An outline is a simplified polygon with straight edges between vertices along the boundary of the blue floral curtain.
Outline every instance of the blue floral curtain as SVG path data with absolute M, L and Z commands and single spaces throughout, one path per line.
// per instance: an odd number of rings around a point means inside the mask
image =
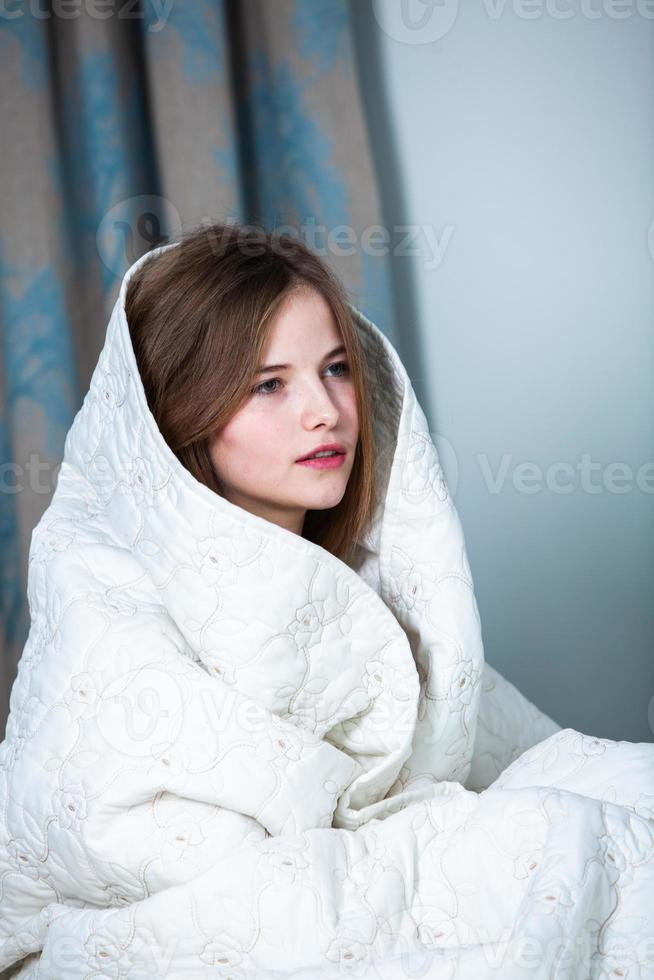
M 3 0 L 0 22 L 0 196 L 0 439 L 1 651 L 0 664 L 0 736 L 4 728 L 10 689 L 30 624 L 25 582 L 31 533 L 54 491 L 66 433 L 87 389 L 123 273 L 139 255 L 188 228 L 211 220 L 237 220 L 272 228 L 290 225 L 343 279 L 353 302 L 394 339 L 388 255 L 374 234 L 383 221 L 358 84 L 349 8 L 346 0 L 147 0 L 137 4 L 52 3 L 48 0 Z

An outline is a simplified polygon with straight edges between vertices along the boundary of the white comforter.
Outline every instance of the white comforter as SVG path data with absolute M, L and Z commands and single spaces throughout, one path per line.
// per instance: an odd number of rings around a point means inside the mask
M 375 420 L 383 504 L 351 567 L 306 540 L 236 507 L 199 484 L 170 452 L 149 412 L 132 350 L 123 307 L 127 279 L 147 255 L 126 273 L 89 391 L 68 435 L 56 493 L 32 535 L 28 584 L 32 626 L 12 692 L 7 738 L 0 748 L 0 969 L 16 965 L 15 976 L 63 980 L 82 978 L 361 977 L 654 978 L 654 746 L 594 738 L 553 723 L 484 661 L 481 630 L 462 530 L 420 407 L 396 352 L 374 325 L 353 309 L 377 401 Z

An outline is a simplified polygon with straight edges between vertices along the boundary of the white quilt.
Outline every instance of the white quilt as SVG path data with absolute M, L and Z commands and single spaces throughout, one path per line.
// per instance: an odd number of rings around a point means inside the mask
M 51 980 L 316 977 L 593 978 L 632 980 L 654 977 L 654 745 L 597 739 L 553 723 L 484 661 L 481 629 L 463 532 L 422 412 L 397 352 L 375 326 L 353 308 L 376 398 L 375 422 L 382 498 L 374 524 L 349 566 L 318 546 L 220 498 L 193 478 L 166 445 L 147 406 L 123 314 L 126 285 L 133 270 L 169 245 L 143 256 L 125 276 L 88 394 L 70 429 L 54 498 L 32 534 L 27 585 L 32 625 L 12 691 L 7 737 L 0 747 L 0 967 L 21 978 Z

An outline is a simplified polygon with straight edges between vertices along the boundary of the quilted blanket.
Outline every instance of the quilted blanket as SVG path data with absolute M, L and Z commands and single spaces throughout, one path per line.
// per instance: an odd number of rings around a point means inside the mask
M 134 263 L 123 279 L 91 385 L 69 432 L 53 499 L 31 535 L 28 582 L 31 627 L 12 690 L 6 738 L 0 747 L 0 969 L 15 977 L 47 980 L 318 977 L 623 978 L 654 978 L 654 745 L 595 738 L 553 722 L 484 660 L 481 627 L 463 531 L 423 413 L 396 350 L 372 322 L 351 307 L 376 400 L 375 429 L 381 495 L 374 521 L 347 564 L 312 542 L 239 508 L 195 480 L 167 446 L 148 407 L 123 310 L 127 284 L 136 268 L 173 244 L 156 249 Z

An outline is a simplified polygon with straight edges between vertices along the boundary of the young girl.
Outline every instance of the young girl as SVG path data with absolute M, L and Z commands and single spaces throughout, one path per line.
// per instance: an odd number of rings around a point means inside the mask
M 654 746 L 597 739 L 553 723 L 484 661 L 481 627 L 463 533 L 424 415 L 397 352 L 379 330 L 351 305 L 324 262 L 292 238 L 219 225 L 198 230 L 137 260 L 125 275 L 89 390 L 68 434 L 54 498 L 32 534 L 28 578 L 31 629 L 12 691 L 6 741 L 0 746 L 0 966 L 19 978 L 254 977 L 423 977 L 649 976 L 654 902 Z
M 361 347 L 343 287 L 320 258 L 295 238 L 237 226 L 216 225 L 187 234 L 179 248 L 145 264 L 132 279 L 126 297 L 126 311 L 134 351 L 149 405 L 163 437 L 182 463 L 199 481 L 237 505 L 304 536 L 343 558 L 371 519 L 374 493 L 374 455 L 369 388 Z M 319 462 L 299 462 L 325 445 L 336 445 L 336 455 Z

